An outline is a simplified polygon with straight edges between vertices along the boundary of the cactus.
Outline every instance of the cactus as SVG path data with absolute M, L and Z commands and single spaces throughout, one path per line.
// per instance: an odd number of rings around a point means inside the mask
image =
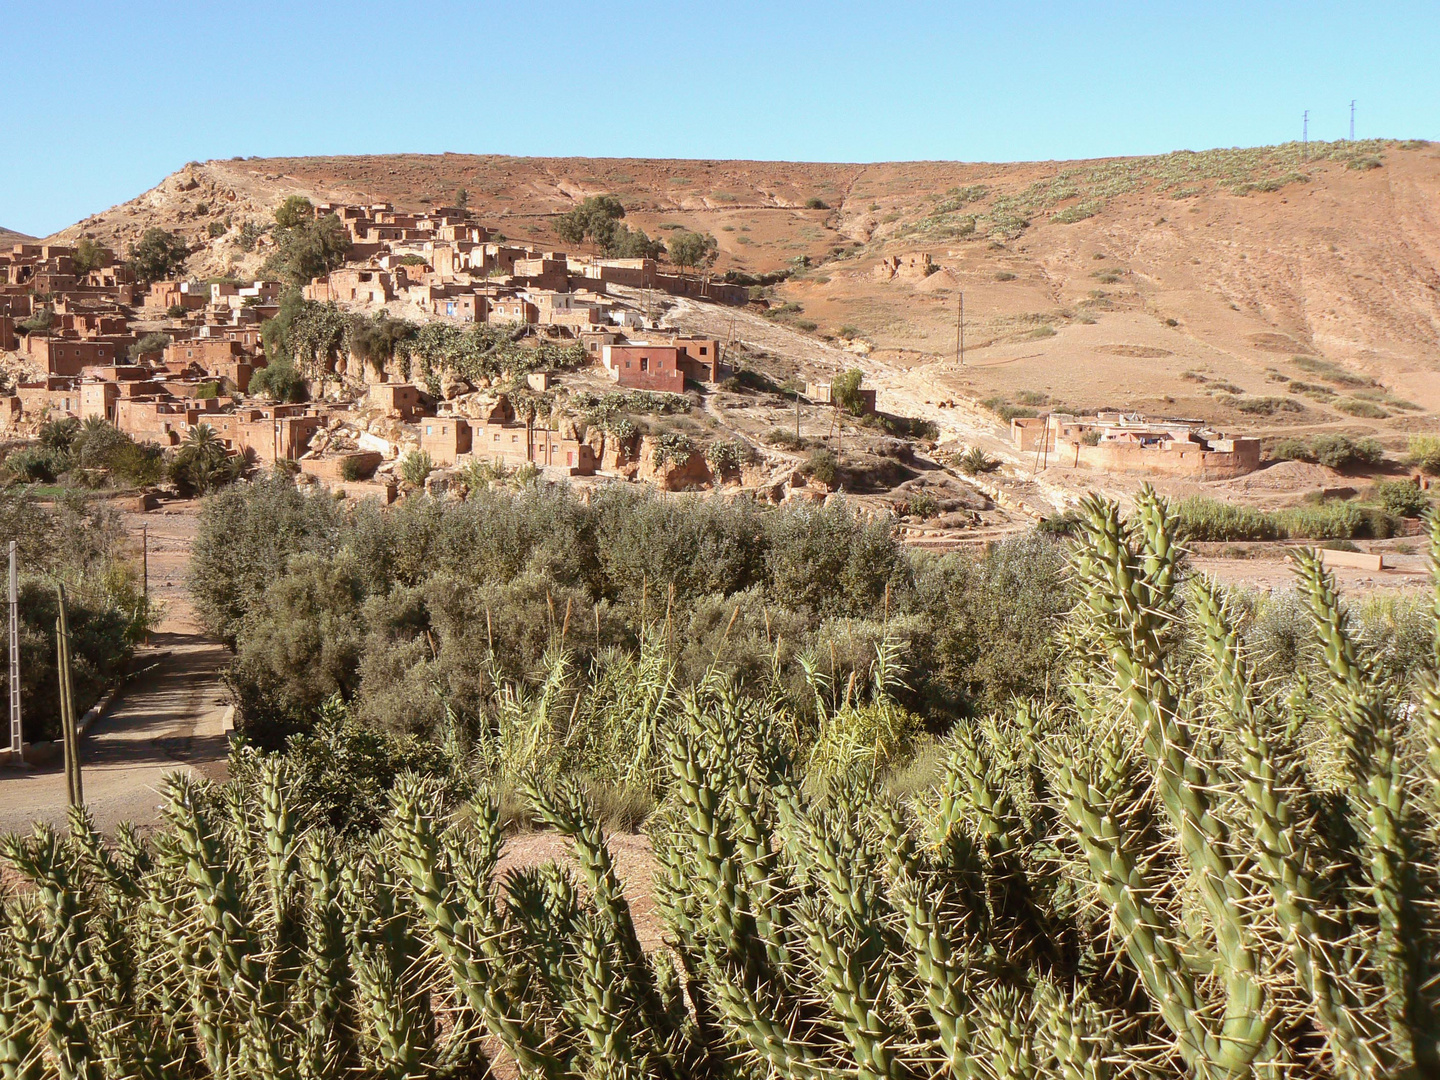
M 0 843 L 0 853 L 29 883 L 0 904 L 0 1078 L 378 1077 L 481 1076 L 513 1064 L 523 1076 L 678 1080 L 760 1076 L 902 1080 L 1108 1080 L 1116 1075 L 1215 1079 L 1439 1076 L 1433 917 L 1440 808 L 1440 646 L 1411 697 L 1371 677 L 1331 581 L 1313 555 L 1298 560 L 1323 669 L 1280 694 L 1257 681 L 1226 590 L 1188 573 L 1169 507 L 1147 489 L 1127 521 L 1115 505 L 1088 499 L 1073 569 L 1085 592 L 1065 632 L 1072 664 L 1067 700 L 1017 704 L 1013 717 L 982 718 L 952 731 L 936 789 L 901 798 L 886 792 L 872 755 L 807 771 L 802 723 L 774 680 L 758 698 L 729 681 L 717 663 L 685 694 L 665 650 L 648 639 L 639 662 L 597 664 L 586 678 L 557 650 L 538 696 L 495 687 L 498 723 L 467 759 L 453 723 L 452 767 L 492 770 L 446 789 L 481 792 L 457 813 L 427 781 L 402 776 L 378 835 L 344 839 L 311 822 L 286 757 L 264 758 L 227 786 L 176 777 L 166 784 L 167 826 L 146 837 L 126 829 L 107 839 L 79 809 L 64 834 L 45 829 Z M 608 841 L 568 760 L 543 760 L 541 734 L 604 722 L 626 725 L 609 743 L 633 755 L 606 774 L 643 783 L 662 802 L 650 825 L 666 949 L 646 953 Z M 503 837 L 494 766 L 513 752 L 537 819 L 571 840 L 575 863 L 501 870 Z M 816 668 L 809 683 L 823 711 L 841 694 Z M 1431 528 L 1440 579 L 1440 522 Z

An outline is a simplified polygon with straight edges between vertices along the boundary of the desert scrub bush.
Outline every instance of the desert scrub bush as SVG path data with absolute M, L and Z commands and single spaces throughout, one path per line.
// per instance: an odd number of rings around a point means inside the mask
M 803 467 L 804 474 L 821 484 L 832 489 L 836 487 L 839 477 L 839 463 L 835 454 L 828 449 L 819 448 L 811 452 Z
M 1038 415 L 1037 411 L 1034 407 L 1013 404 L 1006 398 L 1002 396 L 993 396 L 982 400 L 981 404 L 992 411 L 1002 420 L 1006 422 L 1018 418 L 1026 418 Z
M 1216 398 L 1219 403 L 1246 414 L 1270 416 L 1278 412 L 1303 413 L 1306 408 L 1294 399 L 1276 396 L 1261 396 L 1257 397 L 1241 396 L 1231 393 L 1222 393 Z
M 1407 450 L 1407 461 L 1411 465 L 1430 475 L 1440 475 L 1440 437 L 1424 435 L 1416 435 L 1409 438 Z
M 362 481 L 374 472 L 374 468 L 366 463 L 364 459 L 356 456 L 347 456 L 341 461 L 340 473 L 342 480 L 349 482 Z
M 1312 356 L 1297 355 L 1292 357 L 1292 362 L 1300 369 L 1339 385 L 1354 387 L 1366 387 L 1375 385 L 1374 379 L 1355 373 L 1335 362 Z
M 804 710 L 736 694 L 718 671 L 692 695 L 666 694 L 659 724 L 636 671 L 617 671 L 601 699 L 623 693 L 654 784 L 647 828 L 656 858 L 655 899 L 667 948 L 646 951 L 598 809 L 602 790 L 541 764 L 502 793 L 459 745 L 410 774 L 385 775 L 403 754 L 357 755 L 371 806 L 388 789 L 372 835 L 338 832 L 308 795 L 312 756 L 344 784 L 326 751 L 252 757 L 225 786 L 179 776 L 166 781 L 166 823 L 150 837 L 125 828 L 110 844 L 78 810 L 64 831 L 5 838 L 0 852 L 27 886 L 0 900 L 0 1034 L 13 1074 L 111 1077 L 488 1075 L 495 1055 L 544 1080 L 750 1076 L 1105 1078 L 1127 1076 L 1274 1077 L 1308 1080 L 1425 1075 L 1436 1044 L 1435 930 L 1425 914 L 1438 896 L 1434 607 L 1348 612 L 1315 554 L 1301 554 L 1287 624 L 1313 668 L 1303 693 L 1274 693 L 1257 671 L 1237 598 L 1206 577 L 1186 575 L 1172 509 L 1145 489 L 1128 521 L 1114 504 L 1087 498 L 1065 574 L 1077 599 L 1061 630 L 1068 677 L 1051 703 L 1016 702 L 922 744 L 912 777 L 901 716 L 877 715 L 895 679 L 813 680 Z M 573 844 L 574 861 L 501 871 L 504 814 L 523 815 Z M 520 749 L 536 721 L 561 746 L 572 705 L 559 693 L 518 703 Z M 1405 628 L 1377 645 L 1418 670 L 1403 687 L 1367 665 L 1364 625 Z
M 400 461 L 398 470 L 403 481 L 416 489 L 423 489 L 427 479 L 434 470 L 434 463 L 427 451 L 421 450 L 411 450 Z
M 1410 480 L 1391 480 L 1379 482 L 1375 485 L 1373 495 L 1387 513 L 1400 517 L 1420 517 L 1426 512 L 1430 504 L 1425 492 L 1417 484 Z
M 1343 434 L 1321 433 L 1308 438 L 1290 437 L 1277 442 L 1273 455 L 1280 460 L 1298 460 L 1316 463 L 1335 469 L 1376 466 L 1383 461 L 1384 455 L 1382 445 L 1372 437 L 1352 438 Z
M 1347 397 L 1332 402 L 1332 406 L 1338 410 L 1352 416 L 1369 419 L 1384 419 L 1389 417 L 1390 413 L 1375 402 L 1356 397 Z
M 764 437 L 765 443 L 770 446 L 793 451 L 803 450 L 806 445 L 806 441 L 803 436 L 797 435 L 792 429 L 775 427 L 769 430 Z

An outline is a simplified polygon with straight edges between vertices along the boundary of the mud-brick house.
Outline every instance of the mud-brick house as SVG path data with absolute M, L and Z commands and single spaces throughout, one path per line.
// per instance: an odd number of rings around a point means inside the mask
M 522 296 L 495 297 L 490 302 L 486 321 L 491 324 L 536 324 L 539 320 L 539 309 L 534 303 Z
M 381 410 L 388 416 L 400 419 L 403 422 L 412 422 L 424 412 L 419 389 L 414 384 L 396 383 L 376 383 L 369 388 L 369 400 L 370 406 Z
M 28 357 L 50 375 L 65 376 L 79 375 L 83 368 L 91 366 L 106 366 L 115 364 L 119 351 L 116 342 L 88 339 L 53 337 L 31 334 L 25 338 L 23 350 Z
M 460 455 L 470 453 L 472 446 L 472 430 L 468 421 L 461 418 L 426 417 L 421 423 L 420 447 L 437 465 L 454 465 Z
M 613 379 L 622 387 L 645 390 L 684 393 L 685 374 L 680 365 L 681 352 L 677 346 L 642 342 L 631 342 L 623 345 L 613 344 L 603 346 L 601 350 L 602 363 Z

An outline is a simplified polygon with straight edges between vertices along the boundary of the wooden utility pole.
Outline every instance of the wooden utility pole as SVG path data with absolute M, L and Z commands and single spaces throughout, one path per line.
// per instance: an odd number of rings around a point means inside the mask
M 9 543 L 8 584 L 9 705 L 10 719 L 10 746 L 16 762 L 23 762 L 23 736 L 21 712 L 19 633 L 18 604 L 18 565 L 17 542 L 12 539 Z
M 60 708 L 68 793 L 71 806 L 83 806 L 84 800 L 79 749 L 77 719 L 75 711 L 68 622 L 64 586 L 58 585 L 57 649 L 57 669 L 61 698 Z

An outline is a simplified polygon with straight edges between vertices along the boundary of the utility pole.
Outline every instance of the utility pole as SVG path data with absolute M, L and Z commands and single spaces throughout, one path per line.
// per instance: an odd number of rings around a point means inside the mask
M 1308 160 L 1308 123 L 1309 109 L 1303 111 L 1302 122 L 1302 162 Z
M 963 367 L 964 363 L 964 300 L 963 291 L 959 293 L 958 306 L 957 335 L 957 365 Z
M 18 618 L 18 577 L 17 542 L 13 540 L 9 541 L 8 587 L 9 613 L 8 625 L 9 673 L 10 746 L 16 762 L 23 762 L 23 739 L 21 711 L 19 633 Z
M 1355 118 L 1356 100 L 1352 99 L 1350 103 L 1350 112 L 1349 139 L 1352 143 L 1355 139 Z
M 150 620 L 150 614 L 148 584 L 148 524 L 143 524 L 142 529 L 142 584 L 144 606 L 147 628 Z M 148 629 L 147 631 L 147 645 L 149 641 Z
M 78 737 L 77 718 L 75 714 L 68 620 L 64 587 L 58 585 L 57 647 L 57 670 L 61 699 L 60 705 L 68 792 L 71 806 L 83 806 L 84 800 Z

